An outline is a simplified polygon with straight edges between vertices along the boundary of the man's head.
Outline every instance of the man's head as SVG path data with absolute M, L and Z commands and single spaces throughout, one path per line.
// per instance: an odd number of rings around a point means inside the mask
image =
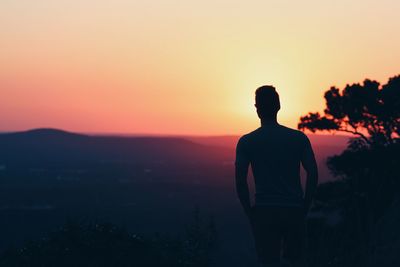
M 275 89 L 275 87 L 269 85 L 265 85 L 258 88 L 255 93 L 255 106 L 257 109 L 257 113 L 260 119 L 266 119 L 275 118 L 277 114 L 277 113 L 280 109 L 280 103 L 279 96 Z

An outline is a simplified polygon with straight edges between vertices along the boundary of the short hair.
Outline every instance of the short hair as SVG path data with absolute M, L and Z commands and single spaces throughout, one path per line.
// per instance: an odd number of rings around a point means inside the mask
M 279 95 L 276 91 L 275 87 L 270 85 L 266 85 L 259 87 L 255 92 L 255 105 L 257 109 L 258 114 L 260 118 L 275 116 L 280 109 L 280 102 Z

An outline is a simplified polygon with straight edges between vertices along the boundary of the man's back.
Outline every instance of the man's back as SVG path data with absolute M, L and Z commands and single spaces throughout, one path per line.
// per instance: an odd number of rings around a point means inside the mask
M 300 174 L 300 162 L 313 160 L 313 153 L 308 139 L 302 132 L 282 126 L 275 122 L 263 123 L 263 126 L 250 133 L 243 136 L 239 141 L 237 147 L 236 164 L 246 166 L 251 165 L 255 181 L 256 193 L 256 205 L 295 206 L 303 206 L 303 192 L 301 187 Z
M 305 216 L 311 205 L 312 200 L 318 181 L 318 172 L 313 152 L 308 138 L 301 132 L 277 124 L 277 114 L 280 109 L 280 100 L 278 94 L 273 86 L 262 86 L 257 89 L 255 95 L 255 107 L 262 126 L 254 131 L 241 137 L 238 143 L 236 152 L 235 173 L 236 189 L 241 204 L 250 221 L 254 237 L 257 252 L 260 262 L 269 266 L 279 266 L 281 255 L 296 266 L 304 266 L 304 246 L 306 237 L 305 230 Z M 247 180 L 249 164 L 251 165 L 255 179 L 256 199 L 255 205 L 251 204 Z M 300 164 L 302 164 L 307 174 L 305 192 L 303 196 L 300 179 Z

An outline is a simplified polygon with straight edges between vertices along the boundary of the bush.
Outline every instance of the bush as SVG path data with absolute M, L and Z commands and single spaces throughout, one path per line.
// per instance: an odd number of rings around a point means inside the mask
M 212 220 L 208 225 L 202 222 L 197 211 L 195 221 L 188 225 L 186 232 L 182 238 L 157 235 L 147 238 L 140 235 L 128 233 L 125 229 L 112 224 L 84 224 L 73 222 L 69 222 L 58 231 L 52 233 L 47 237 L 39 241 L 29 243 L 21 248 L 8 250 L 0 256 L 0 266 L 15 267 L 103 267 L 131 267 L 135 266 L 146 267 L 187 267 L 208 266 L 211 260 L 211 252 L 216 242 L 216 233 Z

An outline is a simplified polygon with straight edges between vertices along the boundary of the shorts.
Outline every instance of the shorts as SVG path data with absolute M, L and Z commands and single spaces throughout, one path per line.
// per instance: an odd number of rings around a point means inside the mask
M 305 218 L 304 209 L 300 207 L 268 206 L 253 206 L 250 215 L 250 221 L 255 242 L 256 249 L 259 260 L 264 264 L 279 263 L 281 258 L 282 257 L 292 263 L 305 262 L 306 235 Z

